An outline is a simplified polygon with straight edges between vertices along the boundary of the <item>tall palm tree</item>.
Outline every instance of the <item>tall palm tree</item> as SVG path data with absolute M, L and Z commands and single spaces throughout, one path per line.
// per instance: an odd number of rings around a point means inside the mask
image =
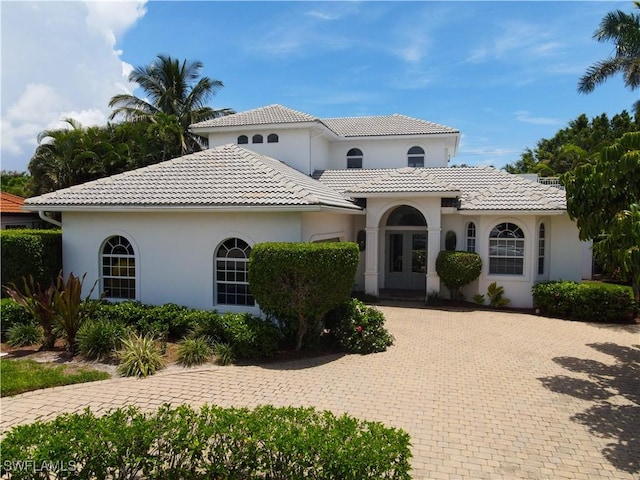
M 599 42 L 612 42 L 615 47 L 615 54 L 590 66 L 580 80 L 578 86 L 578 92 L 583 93 L 590 93 L 600 84 L 617 74 L 622 73 L 626 87 L 634 90 L 640 86 L 640 15 L 636 13 L 627 13 L 617 10 L 606 14 L 593 36 Z M 640 101 L 634 105 L 636 113 L 640 113 Z M 634 6 L 640 9 L 640 1 L 634 1 Z
M 204 65 L 199 61 L 180 61 L 167 55 L 159 55 L 150 65 L 136 67 L 129 75 L 129 80 L 138 84 L 144 92 L 147 98 L 142 98 L 129 94 L 122 94 L 112 97 L 108 105 L 115 109 L 109 119 L 121 116 L 128 121 L 144 121 L 155 122 L 159 113 L 177 117 L 184 133 L 181 140 L 182 154 L 200 150 L 202 146 L 198 137 L 189 132 L 188 127 L 194 123 L 230 114 L 235 112 L 228 108 L 216 110 L 206 104 L 223 86 L 223 82 L 199 75 Z

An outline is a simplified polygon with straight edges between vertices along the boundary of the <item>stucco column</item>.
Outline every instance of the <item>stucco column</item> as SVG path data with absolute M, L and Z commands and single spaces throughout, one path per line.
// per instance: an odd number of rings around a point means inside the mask
M 436 260 L 440 250 L 441 228 L 428 228 L 428 254 L 427 263 L 426 286 L 426 295 L 434 291 L 440 293 L 440 279 L 436 271 Z
M 365 272 L 365 293 L 374 296 L 378 296 L 379 291 L 378 286 L 378 282 L 379 274 L 378 269 L 379 261 L 378 257 L 379 247 L 379 228 L 375 227 L 368 227 L 364 230 L 366 231 Z

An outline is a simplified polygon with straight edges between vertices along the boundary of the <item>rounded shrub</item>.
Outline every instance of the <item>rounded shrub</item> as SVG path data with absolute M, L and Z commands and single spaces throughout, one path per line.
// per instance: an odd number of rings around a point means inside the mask
M 385 319 L 383 313 L 374 307 L 369 306 L 356 299 L 352 299 L 332 311 L 325 319 L 325 324 L 330 330 L 339 346 L 344 350 L 350 353 L 368 354 L 384 351 L 393 344 L 394 339 L 384 326 Z
M 22 307 L 16 303 L 12 298 L 3 298 L 0 302 L 0 309 L 2 340 L 4 341 L 10 328 L 17 325 L 36 325 L 38 324 L 37 320 Z
M 31 346 L 42 342 L 43 334 L 41 327 L 31 324 L 15 324 L 7 331 L 7 342 L 10 346 L 14 347 Z
M 114 354 L 122 345 L 123 339 L 129 336 L 131 329 L 121 321 L 99 320 L 92 320 L 85 323 L 80 329 L 77 335 L 78 350 L 81 355 L 90 360 L 99 360 L 107 358 Z
M 475 252 L 457 251 L 440 251 L 436 260 L 436 270 L 443 284 L 449 289 L 452 300 L 459 298 L 459 292 L 461 288 L 479 277 L 482 267 L 482 261 L 479 255 Z
M 200 337 L 201 338 L 191 338 L 183 340 L 178 346 L 177 354 L 178 353 L 177 360 L 179 364 L 188 367 L 199 365 L 207 362 L 212 353 L 211 347 L 204 338 Z

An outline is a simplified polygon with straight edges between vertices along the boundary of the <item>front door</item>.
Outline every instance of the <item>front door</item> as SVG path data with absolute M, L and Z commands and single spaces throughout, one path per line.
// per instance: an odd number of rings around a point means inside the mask
M 426 284 L 427 233 L 423 231 L 391 231 L 386 231 L 386 278 L 385 287 L 391 289 L 425 290 Z

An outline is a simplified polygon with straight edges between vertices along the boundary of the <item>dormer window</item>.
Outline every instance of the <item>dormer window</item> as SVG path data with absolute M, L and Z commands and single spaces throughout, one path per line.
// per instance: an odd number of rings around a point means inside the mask
M 361 150 L 357 148 L 351 148 L 347 153 L 347 168 L 351 169 L 352 168 L 362 168 L 363 160 L 363 154 Z
M 257 134 L 252 137 L 252 143 L 256 144 L 261 143 L 259 144 L 263 143 L 263 136 L 259 134 Z
M 277 134 L 273 133 L 268 135 L 267 140 L 268 143 L 277 143 L 279 142 L 279 138 Z
M 424 149 L 418 146 L 414 146 L 409 149 L 407 154 L 408 158 L 408 167 L 420 168 L 424 167 L 425 153 Z
M 237 139 L 237 144 L 248 144 L 248 137 L 245 135 L 239 135 Z

